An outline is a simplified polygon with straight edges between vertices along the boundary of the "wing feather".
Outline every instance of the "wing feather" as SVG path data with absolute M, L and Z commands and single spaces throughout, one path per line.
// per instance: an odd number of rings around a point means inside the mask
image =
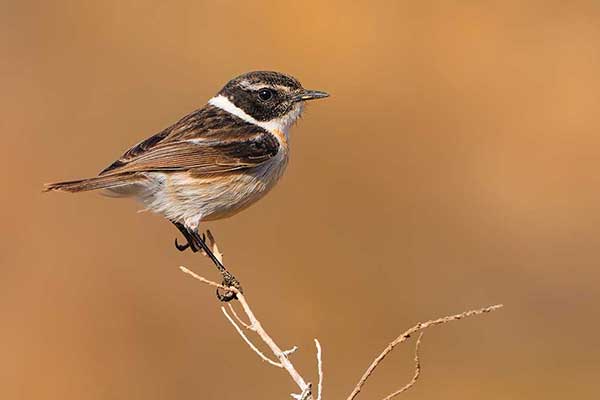
M 148 151 L 130 160 L 126 163 L 110 171 L 112 173 L 155 171 L 169 171 L 193 169 L 197 173 L 207 173 L 211 174 L 254 167 L 268 160 L 277 154 L 279 145 L 274 136 L 267 132 L 259 132 L 241 140 L 235 140 L 221 141 L 217 140 L 203 141 L 186 141 L 172 142 L 159 145 Z
M 172 171 L 193 169 L 196 174 L 218 174 L 257 166 L 275 156 L 279 149 L 279 143 L 274 135 L 259 127 L 249 123 L 213 106 L 208 106 L 185 117 L 174 125 L 132 147 L 120 158 L 100 173 L 101 175 L 152 171 Z

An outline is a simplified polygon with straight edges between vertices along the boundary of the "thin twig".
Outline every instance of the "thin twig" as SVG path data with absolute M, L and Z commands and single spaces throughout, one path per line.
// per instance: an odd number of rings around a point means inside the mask
M 273 340 L 264 329 L 259 321 L 255 316 L 242 293 L 237 293 L 237 298 L 242 306 L 250 322 L 250 324 L 266 345 L 269 347 L 272 352 L 279 360 L 282 365 L 286 370 L 300 389 L 304 391 L 307 385 L 306 381 L 303 378 L 298 372 L 278 345 Z
M 244 295 L 236 287 L 227 287 L 223 285 L 209 280 L 196 274 L 185 267 L 180 267 L 181 271 L 210 286 L 233 292 L 241 305 L 249 321 L 247 324 L 238 315 L 232 305 L 228 303 L 233 319 L 226 309 L 222 307 L 223 313 L 250 348 L 264 360 L 277 367 L 285 369 L 300 389 L 302 394 L 291 394 L 295 400 L 308 400 L 313 399 L 312 392 L 312 385 L 304 380 L 287 357 L 296 350 L 296 346 L 289 350 L 283 351 L 266 332 L 252 311 Z M 353 400 L 360 392 L 366 382 L 386 356 L 393 350 L 395 346 L 406 341 L 415 333 L 436 325 L 462 319 L 466 317 L 483 314 L 499 309 L 503 305 L 496 305 L 488 307 L 469 311 L 417 324 L 403 333 L 390 343 L 375 359 L 367 369 L 346 400 Z M 403 387 L 387 396 L 382 400 L 390 400 L 415 385 L 420 376 L 421 368 L 419 353 L 422 331 L 417 340 L 415 348 L 415 372 L 411 381 Z M 274 361 L 265 355 L 248 339 L 240 325 L 246 329 L 255 332 L 268 347 L 279 362 Z M 319 377 L 316 400 L 322 400 L 323 379 L 322 350 L 319 340 L 314 339 L 317 350 L 317 364 Z M 218 260 L 222 262 L 222 255 L 211 232 L 207 231 L 208 243 Z
M 292 354 L 298 350 L 298 346 L 293 346 L 293 347 L 287 350 L 284 350 L 283 353 L 286 357 Z
M 247 344 L 262 360 L 267 362 L 272 365 L 279 368 L 283 368 L 282 364 L 272 360 L 263 354 L 247 337 L 244 333 L 242 329 L 238 326 L 232 317 L 226 311 L 225 307 L 221 307 L 222 312 Z
M 232 314 L 239 323 L 245 328 L 249 330 L 253 330 L 253 328 L 247 323 L 242 320 L 238 315 L 235 310 L 235 309 L 231 303 L 232 302 L 227 303 L 227 304 Z
M 466 311 L 462 313 L 444 317 L 417 324 L 400 335 L 385 348 L 375 359 L 367 369 L 356 385 L 351 393 L 347 398 L 347 400 L 352 400 L 359 394 L 367 380 L 381 362 L 393 349 L 397 345 L 409 339 L 411 335 L 415 333 L 436 325 L 443 324 L 453 321 L 459 320 L 470 316 L 479 315 L 496 310 L 504 306 L 500 304 L 475 310 Z
M 179 266 L 180 270 L 185 273 L 202 282 L 210 286 L 223 289 L 225 290 L 229 290 L 235 292 L 239 292 L 237 288 L 233 287 L 227 287 L 223 285 L 207 279 L 203 277 L 198 275 L 192 271 L 183 266 Z
M 312 384 L 310 383 L 308 383 L 304 390 L 303 390 L 301 394 L 297 395 L 298 394 L 294 394 L 290 395 L 295 399 L 300 400 L 308 400 L 311 398 L 312 392 Z
M 254 314 L 246 300 L 245 296 L 237 289 L 233 287 L 226 287 L 213 281 L 207 279 L 180 265 L 180 270 L 207 285 L 231 291 L 235 293 L 237 298 L 250 322 L 249 325 L 252 329 L 270 349 L 272 353 L 276 356 L 280 363 L 277 363 L 269 359 L 269 363 L 273 363 L 285 369 L 303 393 L 307 387 L 307 383 L 295 368 L 286 355 L 267 333 L 264 329 L 259 321 Z M 225 308 L 222 308 L 225 314 L 245 340 L 250 344 L 250 342 L 243 334 L 242 330 L 226 312 Z M 213 245 L 213 251 L 217 245 Z M 252 346 L 253 350 L 256 346 Z M 260 353 L 255 350 L 255 352 Z
M 323 378 L 322 354 L 322 350 L 321 345 L 317 338 L 314 339 L 314 340 L 317 351 L 317 359 L 318 375 L 317 398 L 316 400 L 322 400 Z
M 415 355 L 414 359 L 415 363 L 415 372 L 411 381 L 397 391 L 393 392 L 384 398 L 383 400 L 389 400 L 398 395 L 406 391 L 415 385 L 420 376 L 421 368 L 419 352 L 420 345 L 423 334 L 421 331 L 417 340 L 415 347 Z
M 223 254 L 218 247 L 218 246 L 215 239 L 210 230 L 206 230 L 206 236 L 208 240 L 208 244 L 211 248 L 211 250 L 221 263 L 223 262 Z

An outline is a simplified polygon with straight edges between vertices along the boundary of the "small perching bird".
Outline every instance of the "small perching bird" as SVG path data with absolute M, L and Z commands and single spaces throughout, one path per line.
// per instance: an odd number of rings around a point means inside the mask
M 226 218 L 246 208 L 264 196 L 275 184 L 283 173 L 288 161 L 289 149 L 288 131 L 301 115 L 305 101 L 327 97 L 326 92 L 304 89 L 296 78 L 281 73 L 268 71 L 257 71 L 244 74 L 229 81 L 218 94 L 203 107 L 187 115 L 173 125 L 127 150 L 123 156 L 92 178 L 47 184 L 43 190 L 77 192 L 102 189 L 113 195 L 134 197 L 141 201 L 148 210 L 161 214 L 177 226 L 187 240 L 187 244 L 176 246 L 182 251 L 189 247 L 194 252 L 204 250 L 222 272 L 226 271 L 210 250 L 198 232 L 199 222 Z

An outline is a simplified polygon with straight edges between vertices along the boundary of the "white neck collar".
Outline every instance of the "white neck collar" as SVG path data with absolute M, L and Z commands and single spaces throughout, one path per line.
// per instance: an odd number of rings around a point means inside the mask
M 210 99 L 208 103 L 240 118 L 247 122 L 263 128 L 271 133 L 276 134 L 279 132 L 283 132 L 287 138 L 289 129 L 300 116 L 303 110 L 303 103 L 296 103 L 293 109 L 284 116 L 267 121 L 258 121 L 243 110 L 235 105 L 226 97 L 222 95 L 218 95 Z

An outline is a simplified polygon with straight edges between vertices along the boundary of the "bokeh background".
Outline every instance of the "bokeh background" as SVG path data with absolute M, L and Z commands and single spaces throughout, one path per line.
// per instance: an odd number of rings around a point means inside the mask
M 95 194 L 41 194 L 44 182 L 94 175 L 134 143 L 158 131 L 205 102 L 232 76 L 254 69 L 274 69 L 295 75 L 308 87 L 332 92 L 332 98 L 311 105 L 293 133 L 293 155 L 285 178 L 268 197 L 235 218 L 209 224 L 262 322 L 282 346 L 301 346 L 292 359 L 309 380 L 315 376 L 313 337 L 319 337 L 324 347 L 327 399 L 344 398 L 373 357 L 397 334 L 418 321 L 500 302 L 507 306 L 500 312 L 431 330 L 423 337 L 423 379 L 404 397 L 418 399 L 542 399 L 591 398 L 597 395 L 600 354 L 599 290 L 600 234 L 599 117 L 600 99 L 600 4 L 596 1 L 356 1 L 352 2 L 122 1 L 59 1 L 2 1 L 0 16 L 1 199 L 0 282 L 0 397 L 4 399 L 282 399 L 295 388 L 287 375 L 259 361 L 224 320 L 212 290 L 178 272 L 181 264 L 215 280 L 219 278 L 205 257 L 177 253 L 172 244 L 178 232 L 160 217 L 140 212 L 132 200 L 114 200 Z M 380 398 L 412 377 L 412 343 L 392 355 L 363 392 L 363 398 Z

